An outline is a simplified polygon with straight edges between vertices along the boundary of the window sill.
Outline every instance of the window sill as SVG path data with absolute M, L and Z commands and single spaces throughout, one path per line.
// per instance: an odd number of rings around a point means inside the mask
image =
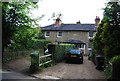
M 47 37 L 51 37 L 49 36 L 44 36 Z
M 63 36 L 58 36 L 56 37 L 61 38 Z
M 88 37 L 88 39 L 93 39 L 95 37 Z
M 91 49 L 93 48 L 88 48 L 89 51 L 93 50 Z

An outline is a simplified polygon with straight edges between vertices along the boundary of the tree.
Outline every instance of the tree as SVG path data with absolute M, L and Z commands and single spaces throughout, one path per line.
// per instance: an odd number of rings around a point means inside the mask
M 119 55 L 120 53 L 119 48 L 120 50 L 120 4 L 119 6 L 118 2 L 108 2 L 106 8 L 104 10 L 104 18 L 103 18 L 101 23 L 98 28 L 94 41 L 94 48 L 98 51 L 102 51 L 102 53 L 104 53 L 108 59 L 109 59 L 116 55 Z
M 50 18 L 49 17 L 48 21 L 52 20 L 53 21 L 57 20 L 55 19 L 59 17 L 61 20 L 63 18 L 63 14 L 59 12 L 59 13 L 56 14 L 55 11 Z
M 22 45 L 26 45 L 29 39 L 30 41 L 32 38 L 32 37 L 36 36 L 36 33 L 38 36 L 39 30 L 33 31 L 36 30 L 31 27 L 34 27 L 34 22 L 35 24 L 36 20 L 29 17 L 30 9 L 32 9 L 37 8 L 37 7 L 36 3 L 28 2 L 3 2 L 1 3 L 2 7 L 2 34 L 3 50 L 6 46 L 7 47 L 14 44 L 16 45 L 20 44 Z
M 107 6 L 104 10 L 105 10 L 104 13 L 104 20 L 105 24 L 103 26 L 103 31 L 102 35 L 103 39 L 103 42 L 105 46 L 104 48 L 104 52 L 108 58 L 111 58 L 116 55 L 119 55 L 120 53 L 119 48 L 120 50 L 120 41 L 119 43 L 120 39 L 120 31 L 119 33 L 120 29 L 120 5 L 118 5 L 118 2 L 109 2 Z
M 103 23 L 102 23 L 98 26 L 97 31 L 95 35 L 95 38 L 93 40 L 93 46 L 94 50 L 96 50 L 98 54 L 104 55 L 103 50 L 104 46 L 102 40 L 102 35 L 101 37 L 102 31 Z

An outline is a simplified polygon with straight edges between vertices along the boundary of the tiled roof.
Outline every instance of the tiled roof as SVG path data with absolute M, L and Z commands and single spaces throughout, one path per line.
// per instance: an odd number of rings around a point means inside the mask
M 70 30 L 73 31 L 71 30 L 78 31 L 96 31 L 96 27 L 95 26 L 97 25 L 93 24 L 63 24 L 59 26 L 51 25 L 43 27 L 40 28 L 44 31 L 45 30 L 55 30 L 58 31 L 56 30 L 66 31 Z

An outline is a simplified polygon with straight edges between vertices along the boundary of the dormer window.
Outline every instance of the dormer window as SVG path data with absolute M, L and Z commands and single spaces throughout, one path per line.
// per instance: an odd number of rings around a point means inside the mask
M 57 37 L 62 37 L 62 32 L 60 31 L 57 32 Z
M 50 32 L 48 31 L 45 32 L 45 37 L 50 37 Z

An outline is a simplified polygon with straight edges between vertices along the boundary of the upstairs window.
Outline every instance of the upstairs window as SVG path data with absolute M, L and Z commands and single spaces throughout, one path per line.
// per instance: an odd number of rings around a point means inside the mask
M 48 31 L 46 32 L 45 33 L 45 37 L 50 37 L 50 32 Z
M 57 37 L 62 37 L 62 32 L 60 31 L 57 32 Z
M 93 32 L 89 32 L 89 37 L 93 37 L 94 35 L 94 33 Z

